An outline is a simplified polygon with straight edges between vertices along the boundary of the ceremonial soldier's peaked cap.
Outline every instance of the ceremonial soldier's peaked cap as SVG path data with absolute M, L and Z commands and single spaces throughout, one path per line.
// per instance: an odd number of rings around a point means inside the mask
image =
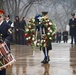
M 48 14 L 48 12 L 42 12 L 42 15 L 44 15 Z
M 2 10 L 0 10 L 0 14 L 4 15 L 6 13 Z
M 75 13 L 70 14 L 73 16 L 75 16 Z
M 10 15 L 9 15 L 4 16 L 10 18 Z

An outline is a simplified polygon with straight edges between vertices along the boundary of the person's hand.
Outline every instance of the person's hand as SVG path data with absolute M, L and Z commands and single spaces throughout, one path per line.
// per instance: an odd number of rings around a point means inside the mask
M 8 43 L 8 40 L 6 39 L 3 41 L 6 43 Z
M 71 25 L 73 27 L 76 25 Z
M 18 31 L 18 29 L 15 30 Z

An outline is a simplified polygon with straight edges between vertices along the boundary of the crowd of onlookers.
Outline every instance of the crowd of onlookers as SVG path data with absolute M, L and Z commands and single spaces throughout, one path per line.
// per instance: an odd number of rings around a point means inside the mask
M 16 44 L 25 45 L 26 41 L 25 38 L 24 34 L 25 36 L 25 30 L 26 22 L 26 18 L 24 16 L 21 21 L 19 18 L 19 16 L 16 16 L 14 21 L 13 23 L 10 19 L 10 16 L 8 15 L 9 16 L 5 16 L 5 20 L 11 27 L 12 31 L 12 35 L 11 44 L 15 44 L 14 43 Z

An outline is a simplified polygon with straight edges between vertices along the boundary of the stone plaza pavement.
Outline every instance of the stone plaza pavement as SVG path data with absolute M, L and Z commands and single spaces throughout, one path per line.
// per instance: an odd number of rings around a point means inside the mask
M 15 64 L 8 68 L 7 71 L 7 75 L 76 75 L 76 45 L 72 45 L 69 43 L 54 43 L 52 44 L 53 48 L 50 52 L 50 62 L 47 64 L 42 64 L 41 62 L 43 59 L 43 55 L 42 51 L 38 50 L 40 49 L 38 48 L 35 49 L 35 53 L 33 57 L 33 50 L 30 46 L 20 45 L 12 45 L 11 47 L 11 51 L 14 56 L 16 60 Z

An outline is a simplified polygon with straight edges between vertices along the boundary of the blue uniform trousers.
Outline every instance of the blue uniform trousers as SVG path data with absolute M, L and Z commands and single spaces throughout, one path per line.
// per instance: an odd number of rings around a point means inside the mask
M 4 69 L 0 71 L 0 75 L 6 75 L 6 69 Z

